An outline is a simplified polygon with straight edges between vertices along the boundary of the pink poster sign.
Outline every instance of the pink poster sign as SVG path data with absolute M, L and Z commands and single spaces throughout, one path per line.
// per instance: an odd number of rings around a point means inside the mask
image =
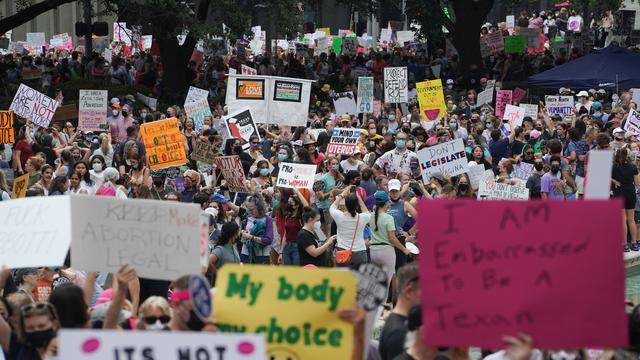
M 474 346 L 497 349 L 504 348 L 502 336 L 523 333 L 533 336 L 536 348 L 555 349 L 624 347 L 628 340 L 627 318 L 625 313 L 624 266 L 621 252 L 622 222 L 619 201 L 586 201 L 574 202 L 437 200 L 419 202 L 418 207 L 421 248 L 419 280 L 422 296 L 423 336 L 430 346 Z M 471 225 L 467 219 L 476 219 Z
M 496 101 L 495 114 L 497 117 L 502 118 L 507 104 L 512 104 L 512 90 L 499 90 L 496 94 Z

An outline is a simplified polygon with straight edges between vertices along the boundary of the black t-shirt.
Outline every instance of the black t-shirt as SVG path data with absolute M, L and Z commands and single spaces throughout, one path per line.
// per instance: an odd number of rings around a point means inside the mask
M 638 170 L 635 165 L 627 163 L 622 165 L 614 164 L 612 171 L 612 178 L 620 182 L 622 189 L 633 189 L 634 180 L 634 176 L 638 174 Z
M 406 324 L 407 317 L 392 312 L 388 317 L 383 328 L 379 341 L 379 350 L 382 360 L 391 360 L 402 353 L 404 349 L 405 338 L 408 331 Z
M 307 253 L 306 248 L 310 246 L 318 247 L 318 243 L 316 235 L 303 228 L 299 232 L 296 240 L 298 248 L 300 260 L 300 265 L 304 266 L 308 264 L 312 264 L 316 266 L 321 266 L 321 256 L 314 257 Z
M 416 360 L 415 358 L 410 355 L 405 351 L 393 359 L 394 360 Z

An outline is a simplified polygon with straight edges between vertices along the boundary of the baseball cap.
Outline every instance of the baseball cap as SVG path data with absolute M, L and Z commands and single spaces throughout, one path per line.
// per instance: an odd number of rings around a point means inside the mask
M 432 172 L 430 176 L 439 180 L 440 181 L 444 181 L 445 179 L 444 175 L 440 172 L 438 171 L 436 172 Z
M 624 139 L 628 139 L 634 136 L 636 136 L 636 134 L 630 131 L 627 131 L 624 136 Z
M 396 179 L 393 179 L 388 182 L 389 191 L 397 190 L 398 192 L 401 188 L 401 184 L 400 180 Z
M 602 108 L 602 104 L 599 102 L 597 101 L 592 104 L 592 109 L 597 110 L 601 110 Z
M 454 80 L 452 79 L 447 79 L 446 83 L 447 85 L 451 85 L 454 84 Z
M 577 97 L 589 97 L 589 93 L 587 91 L 581 90 L 583 91 L 578 92 Z
M 37 274 L 39 269 L 35 268 L 21 268 L 16 270 L 15 271 L 14 276 L 14 280 L 17 284 L 21 284 L 22 282 L 22 277 L 26 275 L 33 274 Z
M 530 132 L 530 139 L 537 139 L 541 136 L 541 132 L 535 129 Z
M 383 191 L 376 191 L 374 195 L 376 203 L 377 202 L 385 202 L 389 201 L 389 196 L 387 192 Z
M 625 131 L 621 128 L 617 127 L 619 128 L 615 128 L 612 133 L 613 134 L 624 133 Z

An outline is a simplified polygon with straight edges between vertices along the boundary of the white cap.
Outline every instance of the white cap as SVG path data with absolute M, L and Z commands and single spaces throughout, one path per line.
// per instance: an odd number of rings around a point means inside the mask
M 589 95 L 587 91 L 581 90 L 583 91 L 581 91 L 576 95 L 579 97 L 589 97 Z
M 120 102 L 119 98 L 115 97 L 111 99 L 110 102 L 112 104 L 119 104 Z
M 398 192 L 401 188 L 401 184 L 400 180 L 396 179 L 393 179 L 389 181 L 388 185 L 389 191 L 398 190 Z
M 620 133 L 625 133 L 625 132 L 622 128 L 618 127 L 619 128 L 615 128 L 612 133 L 615 135 L 615 134 Z

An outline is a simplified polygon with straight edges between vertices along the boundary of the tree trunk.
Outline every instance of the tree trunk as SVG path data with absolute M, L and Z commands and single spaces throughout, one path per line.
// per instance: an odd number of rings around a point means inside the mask
M 494 0 L 481 0 L 477 1 L 471 0 L 453 0 L 452 5 L 455 15 L 455 29 L 453 39 L 453 43 L 459 53 L 461 70 L 466 74 L 474 64 L 481 70 L 484 66 L 481 56 L 479 39 L 480 35 L 480 29 L 494 4 Z
M 13 15 L 0 19 L 0 35 L 4 34 L 8 31 L 26 23 L 27 22 L 48 11 L 56 8 L 61 5 L 76 1 L 74 0 L 45 0 L 20 11 Z
M 190 34 L 188 34 L 182 47 L 178 43 L 176 37 L 171 36 L 159 39 L 158 42 L 163 68 L 163 97 L 167 99 L 177 99 L 184 95 L 188 86 L 186 76 L 187 67 L 196 44 L 195 38 Z

